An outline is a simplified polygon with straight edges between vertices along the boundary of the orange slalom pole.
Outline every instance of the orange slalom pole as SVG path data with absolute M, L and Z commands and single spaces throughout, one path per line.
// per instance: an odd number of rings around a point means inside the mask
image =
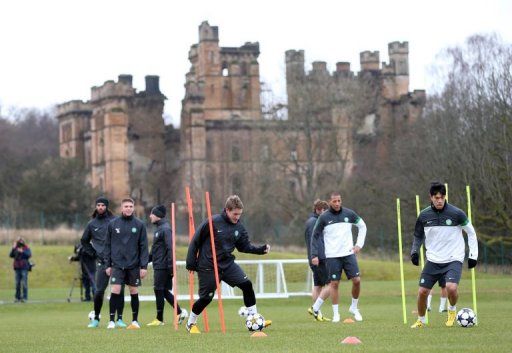
M 174 308 L 173 307 L 174 314 L 174 326 L 175 330 L 178 330 L 177 308 L 178 306 L 177 300 L 178 296 L 177 273 L 176 262 L 176 248 L 175 215 L 175 205 L 173 202 L 171 205 L 171 227 L 172 247 L 172 260 L 173 276 L 172 280 L 173 284 L 174 304 L 173 302 Z
M 205 194 L 209 227 L 212 252 L 213 261 L 214 265 L 214 270 L 217 290 L 218 300 L 218 305 L 221 324 L 221 329 L 224 334 L 226 331 L 224 318 L 224 314 L 222 302 L 221 291 L 221 286 L 218 269 L 214 236 L 213 224 L 210 203 L 209 191 L 205 193 Z
M 195 232 L 193 218 L 193 214 L 192 201 L 190 195 L 190 191 L 189 187 L 185 187 L 186 196 L 188 213 L 189 229 L 189 242 L 191 241 Z M 189 272 L 189 300 L 190 310 L 191 312 L 194 301 L 194 274 L 191 272 Z
M 190 191 L 189 186 L 185 188 L 186 195 L 189 220 L 189 242 L 191 241 L 195 232 L 195 229 L 193 213 L 193 205 L 192 200 L 190 195 Z M 194 301 L 194 274 L 191 272 L 189 272 L 189 298 L 190 312 L 192 312 L 192 308 Z M 203 317 L 205 328 L 205 332 L 209 332 L 209 327 L 208 316 L 206 308 L 203 311 Z

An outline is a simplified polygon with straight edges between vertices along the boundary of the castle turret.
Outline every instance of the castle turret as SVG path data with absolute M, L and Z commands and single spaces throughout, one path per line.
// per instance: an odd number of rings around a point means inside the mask
M 379 69 L 379 51 L 365 51 L 360 53 L 360 61 L 361 71 L 378 71 Z
M 408 42 L 400 42 L 396 41 L 388 44 L 389 64 L 383 63 L 382 66 L 383 67 L 382 72 L 384 76 L 383 83 L 383 96 L 388 99 L 397 100 L 402 96 L 408 94 L 409 90 L 409 75 L 408 52 Z
M 57 119 L 59 123 L 59 149 L 61 158 L 76 158 L 83 162 L 85 166 L 90 166 L 90 154 L 86 148 L 87 133 L 90 128 L 90 121 L 92 109 L 89 103 L 77 99 L 57 105 Z
M 147 95 L 161 95 L 160 89 L 159 86 L 159 76 L 151 75 L 147 75 L 149 76 L 145 76 L 146 89 L 145 91 Z
M 299 111 L 301 111 L 300 101 L 300 95 L 304 88 L 305 80 L 305 68 L 304 70 L 305 59 L 304 50 L 289 50 L 285 52 L 286 72 L 286 83 L 288 102 L 288 116 L 290 120 L 297 116 Z

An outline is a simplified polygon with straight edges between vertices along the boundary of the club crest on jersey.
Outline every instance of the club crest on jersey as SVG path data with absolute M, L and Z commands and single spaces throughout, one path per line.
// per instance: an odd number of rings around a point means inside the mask
M 115 228 L 116 233 L 119 234 L 120 234 L 120 228 Z
M 155 238 L 158 238 L 159 235 L 158 232 L 155 232 Z
M 237 230 L 235 230 L 234 235 L 236 237 L 240 236 L 239 235 L 239 231 Z
M 452 220 L 451 219 L 447 219 L 446 222 L 447 225 L 452 225 Z
M 133 232 L 131 233 L 136 233 L 137 229 L 134 227 L 132 227 L 131 231 Z
M 344 222 L 348 222 L 349 221 L 348 217 L 345 217 L 344 220 Z

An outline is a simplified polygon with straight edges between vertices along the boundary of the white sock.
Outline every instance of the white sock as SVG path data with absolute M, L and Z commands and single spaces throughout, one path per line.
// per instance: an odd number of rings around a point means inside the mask
M 426 322 L 425 316 L 418 316 L 418 320 L 423 323 L 425 324 Z
M 193 312 L 191 310 L 190 315 L 188 319 L 188 325 L 190 326 L 191 324 L 195 324 L 197 320 L 198 315 L 197 315 Z
M 448 310 L 452 311 L 456 311 L 456 306 L 449 305 Z
M 427 300 L 427 308 L 430 308 L 431 306 L 432 295 L 430 294 L 429 293 Z
M 333 310 L 333 314 L 335 315 L 339 315 L 339 305 L 337 304 L 333 304 L 332 306 Z
M 247 307 L 249 315 L 252 315 L 257 313 L 257 309 L 256 305 L 252 305 L 254 306 Z
M 317 298 L 317 299 L 314 304 L 313 306 L 313 310 L 316 312 L 320 310 L 321 305 L 323 304 L 324 300 L 320 299 L 322 298 Z
M 447 301 L 447 297 L 440 297 L 440 310 L 444 310 L 446 307 Z
M 358 300 L 360 299 L 356 299 L 352 298 L 352 302 L 351 306 L 353 309 L 357 309 L 358 305 Z

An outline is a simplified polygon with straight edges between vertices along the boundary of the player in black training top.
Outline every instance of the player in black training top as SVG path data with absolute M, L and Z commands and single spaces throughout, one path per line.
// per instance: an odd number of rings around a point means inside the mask
M 156 305 L 157 315 L 155 319 L 146 326 L 161 326 L 165 324 L 163 320 L 165 300 L 174 308 L 174 296 L 171 291 L 172 290 L 173 268 L 172 245 L 172 231 L 168 221 L 165 219 L 166 209 L 164 205 L 157 205 L 151 211 L 150 216 L 150 220 L 157 228 L 154 233 L 153 243 L 149 257 L 149 261 L 152 262 L 154 273 L 154 291 L 156 299 Z M 177 306 L 178 322 L 180 325 L 184 319 L 188 317 L 188 313 L 186 309 L 182 309 L 179 305 Z
M 212 217 L 215 246 L 219 276 L 219 280 L 223 281 L 232 287 L 236 286 L 242 290 L 244 303 L 248 310 L 249 314 L 257 314 L 256 301 L 252 283 L 242 269 L 234 262 L 235 257 L 232 253 L 235 248 L 240 252 L 263 255 L 268 253 L 271 247 L 267 244 L 258 247 L 251 244 L 246 230 L 239 220 L 243 211 L 243 203 L 237 195 L 228 196 L 223 212 Z M 186 262 L 187 271 L 197 271 L 199 280 L 199 298 L 194 304 L 187 325 L 187 330 L 191 333 L 201 333 L 196 324 L 197 318 L 208 304 L 212 301 L 216 287 L 208 218 L 197 229 L 189 246 Z M 271 320 L 266 320 L 265 326 L 271 325 Z
M 137 288 L 141 283 L 141 279 L 147 275 L 148 253 L 148 246 L 146 230 L 144 223 L 133 215 L 134 209 L 134 201 L 130 198 L 121 200 L 122 214 L 111 221 L 108 226 L 108 230 L 105 245 L 104 260 L 107 267 L 106 271 L 107 275 L 111 276 L 110 280 L 111 286 L 110 309 L 110 321 L 107 328 L 112 329 L 116 327 L 114 320 L 115 312 L 121 307 L 122 303 L 120 294 L 122 285 L 125 284 L 129 287 L 133 319 L 131 324 L 126 328 L 131 329 L 140 329 L 138 321 L 139 301 Z
M 104 249 L 107 232 L 108 223 L 115 217 L 109 209 L 109 200 L 104 197 L 98 197 L 95 202 L 95 209 L 88 224 L 85 229 L 81 238 L 82 251 L 95 257 L 95 270 L 85 274 L 94 279 L 95 284 L 94 303 L 95 318 L 88 325 L 89 328 L 95 328 L 99 326 L 100 314 L 103 303 L 105 291 L 108 285 L 109 277 L 106 273 L 106 267 L 104 263 Z M 122 319 L 122 310 L 118 314 L 118 325 L 126 327 Z M 123 294 L 122 298 L 125 299 Z

